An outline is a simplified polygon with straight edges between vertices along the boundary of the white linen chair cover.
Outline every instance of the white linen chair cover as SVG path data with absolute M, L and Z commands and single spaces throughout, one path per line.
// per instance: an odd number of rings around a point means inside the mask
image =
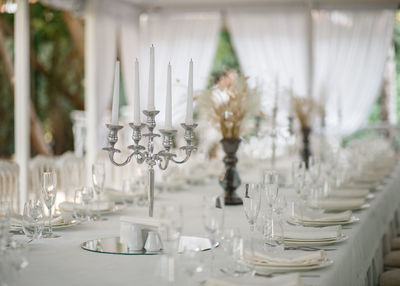
M 69 201 L 73 201 L 75 192 L 75 190 L 84 186 L 86 181 L 86 175 L 85 162 L 83 158 L 78 157 L 72 152 L 67 152 L 58 158 L 57 163 L 57 167 L 59 171 L 59 181 L 58 192 L 64 192 L 65 200 Z
M 11 206 L 13 212 L 19 213 L 19 191 L 18 184 L 19 168 L 17 164 L 4 160 L 0 160 L 0 201 L 5 202 L 9 202 Z

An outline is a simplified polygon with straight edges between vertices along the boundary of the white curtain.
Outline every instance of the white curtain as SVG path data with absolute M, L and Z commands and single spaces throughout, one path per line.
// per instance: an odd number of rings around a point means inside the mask
M 306 35 L 307 27 L 305 7 L 301 5 L 285 5 L 280 7 L 273 6 L 256 10 L 234 11 L 227 14 L 228 26 L 235 50 L 238 56 L 242 71 L 245 75 L 250 77 L 249 82 L 252 86 L 257 86 L 261 93 L 261 102 L 262 108 L 268 115 L 272 112 L 275 89 L 275 80 L 278 79 L 281 93 L 279 104 L 278 123 L 287 124 L 287 108 L 289 104 L 289 99 L 285 90 L 290 88 L 291 81 L 296 94 L 304 96 L 307 91 L 307 39 Z
M 341 8 L 323 7 L 313 11 L 313 97 L 326 101 L 327 115 L 327 130 L 333 132 L 338 130 L 338 105 L 341 104 L 342 122 L 341 133 L 347 134 L 359 128 L 365 121 L 372 105 L 379 94 L 387 52 L 392 36 L 395 17 L 395 7 L 367 8 L 363 7 Z M 234 45 L 244 73 L 252 78 L 252 84 L 261 85 L 263 110 L 271 113 L 274 89 L 272 82 L 278 75 L 281 89 L 288 88 L 292 79 L 295 95 L 306 95 L 308 75 L 308 28 L 307 23 L 308 11 L 306 6 L 285 6 L 279 7 L 271 7 L 264 10 L 232 12 L 228 13 L 228 22 Z M 285 123 L 287 113 L 282 108 L 288 107 L 287 96 L 281 96 L 278 122 Z
M 215 53 L 220 27 L 220 13 L 198 12 L 164 12 L 147 14 L 141 17 L 140 58 L 141 88 L 141 104 L 144 109 L 147 105 L 148 76 L 149 56 L 149 49 L 152 43 L 155 48 L 155 108 L 161 111 L 157 118 L 158 122 L 162 125 L 164 121 L 165 111 L 167 68 L 168 62 L 171 62 L 172 68 L 172 123 L 176 126 L 184 121 L 185 116 L 189 62 L 193 58 L 194 66 L 194 90 L 200 90 L 206 87 Z
M 348 134 L 360 127 L 366 120 L 373 104 L 380 94 L 385 64 L 393 32 L 395 17 L 395 6 L 392 10 L 379 8 L 364 8 L 360 7 L 352 9 L 337 9 L 333 8 L 327 9 L 322 8 L 313 12 L 314 42 L 314 98 L 325 98 L 327 109 L 327 125 L 328 131 L 338 131 L 339 109 L 342 116 L 341 133 Z

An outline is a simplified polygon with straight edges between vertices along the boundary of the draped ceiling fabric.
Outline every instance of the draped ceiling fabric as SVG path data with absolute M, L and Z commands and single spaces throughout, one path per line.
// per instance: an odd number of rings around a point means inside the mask
M 313 32 L 313 95 L 317 100 L 326 102 L 327 112 L 327 132 L 338 132 L 338 107 L 340 103 L 342 116 L 341 133 L 348 134 L 354 131 L 364 123 L 374 102 L 379 95 L 387 53 L 392 36 L 396 7 L 365 8 L 365 5 L 357 8 L 340 9 L 333 7 L 314 9 L 312 14 Z M 259 83 L 263 91 L 262 105 L 265 111 L 270 112 L 272 105 L 274 88 L 272 84 L 275 78 L 279 76 L 281 90 L 289 87 L 292 79 L 295 95 L 305 96 L 307 92 L 308 69 L 307 52 L 307 9 L 303 6 L 283 6 L 267 9 L 256 13 L 244 12 L 229 12 L 228 17 L 228 22 L 234 45 L 238 55 L 244 73 L 253 78 L 252 84 Z M 280 109 L 281 116 L 277 119 L 281 124 L 285 124 L 286 112 Z M 281 97 L 280 102 L 287 102 L 287 97 Z
M 163 125 L 165 114 L 165 104 L 168 61 L 172 66 L 172 122 L 175 127 L 180 123 L 184 122 L 186 110 L 186 104 L 189 62 L 193 58 L 194 65 L 193 70 L 194 76 L 193 83 L 195 91 L 204 89 L 207 85 L 217 44 L 220 27 L 220 14 L 217 12 L 182 12 L 178 13 L 172 12 L 165 11 L 158 13 L 152 13 L 141 16 L 141 29 L 140 46 L 141 102 L 142 108 L 147 106 L 148 75 L 149 59 L 149 48 L 153 44 L 155 48 L 155 108 L 161 111 L 157 117 L 161 127 Z
M 297 94 L 305 96 L 307 91 L 307 39 L 306 35 L 307 31 L 307 26 L 304 6 L 289 5 L 285 5 L 281 7 L 270 7 L 261 9 L 236 12 L 236 11 L 228 13 L 227 18 L 227 22 L 235 50 L 238 56 L 242 71 L 245 75 L 250 77 L 249 84 L 258 88 L 262 95 L 261 102 L 261 107 L 267 114 L 271 114 L 274 99 L 275 87 L 275 81 L 278 79 L 281 93 L 287 95 L 279 98 L 279 104 L 278 123 L 282 124 L 286 124 L 287 120 L 287 111 L 282 107 L 289 105 L 289 96 L 283 91 L 289 88 L 292 82 L 293 88 Z
M 317 98 L 326 97 L 327 115 L 327 126 L 333 128 L 338 126 L 338 112 L 340 104 L 342 116 L 341 133 L 348 134 L 359 128 L 366 120 L 373 104 L 380 94 L 385 65 L 392 38 L 395 20 L 395 5 L 392 10 L 383 8 L 379 9 L 373 8 L 347 9 L 322 8 L 313 12 L 314 33 L 314 96 Z

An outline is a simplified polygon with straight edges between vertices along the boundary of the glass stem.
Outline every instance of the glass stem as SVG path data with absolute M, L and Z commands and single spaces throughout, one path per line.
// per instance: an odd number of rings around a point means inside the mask
M 250 225 L 250 232 L 253 233 L 255 229 L 255 224 L 253 223 L 251 224 Z
M 211 267 L 210 272 L 211 276 L 214 272 L 214 266 L 215 254 L 214 252 L 215 248 L 214 250 L 215 244 L 214 236 L 215 235 L 211 234 L 211 240 L 210 238 L 211 246 L 211 260 L 210 267 Z
M 52 234 L 52 207 L 50 207 L 49 210 L 49 234 Z

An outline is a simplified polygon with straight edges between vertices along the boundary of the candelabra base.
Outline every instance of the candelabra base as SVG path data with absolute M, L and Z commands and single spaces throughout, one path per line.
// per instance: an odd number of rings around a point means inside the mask
M 242 199 L 236 194 L 236 192 L 231 193 L 229 192 L 225 192 L 225 205 L 242 205 L 243 203 Z
M 243 204 L 242 200 L 236 193 L 236 189 L 240 186 L 241 182 L 239 175 L 236 168 L 236 164 L 238 160 L 236 156 L 236 153 L 239 147 L 241 140 L 239 139 L 222 139 L 221 143 L 226 155 L 223 160 L 225 164 L 225 170 L 221 177 L 219 183 L 223 188 L 225 192 L 225 205 L 239 205 Z

